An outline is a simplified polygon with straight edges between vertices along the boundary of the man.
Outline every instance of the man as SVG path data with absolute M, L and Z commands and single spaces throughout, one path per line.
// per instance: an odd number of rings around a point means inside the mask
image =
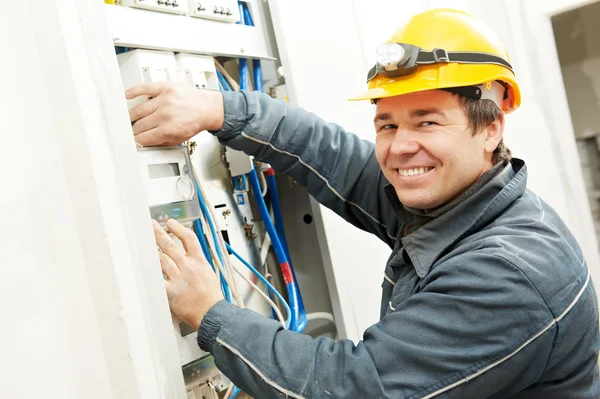
M 257 93 L 224 93 L 178 88 L 165 84 L 146 84 L 129 89 L 127 98 L 147 95 L 154 98 L 130 110 L 136 141 L 144 145 L 176 145 L 203 130 L 210 130 L 222 143 L 266 161 L 307 187 L 314 197 L 353 224 L 376 235 L 394 249 L 385 268 L 380 322 L 368 329 L 358 346 L 346 340 L 315 339 L 281 329 L 280 323 L 224 302 L 216 277 L 207 264 L 194 235 L 173 221 L 167 227 L 184 242 L 186 251 L 178 250 L 155 223 L 155 229 L 171 310 L 198 330 L 198 345 L 213 354 L 217 365 L 235 384 L 257 398 L 562 398 L 600 398 L 597 361 L 599 344 L 597 298 L 582 251 L 557 214 L 525 186 L 527 174 L 523 160 L 513 159 L 503 143 L 504 115 L 520 105 L 520 93 L 506 52 L 488 29 L 467 14 L 451 10 L 432 10 L 416 16 L 378 50 L 378 62 L 369 74 L 369 91 L 360 97 L 377 103 L 375 146 L 307 112 Z M 365 265 L 364 273 L 374 273 L 376 265 Z

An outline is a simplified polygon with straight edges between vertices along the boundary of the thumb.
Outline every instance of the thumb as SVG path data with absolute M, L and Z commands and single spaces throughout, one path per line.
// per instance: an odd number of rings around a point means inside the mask
M 155 97 L 157 96 L 168 87 L 168 82 L 150 82 L 136 85 L 126 90 L 125 95 L 128 100 L 144 95 L 151 97 Z

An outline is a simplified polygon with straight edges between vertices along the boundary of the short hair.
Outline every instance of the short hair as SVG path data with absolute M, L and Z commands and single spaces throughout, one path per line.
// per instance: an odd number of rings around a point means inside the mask
M 494 101 L 487 99 L 476 99 L 456 94 L 454 95 L 458 97 L 459 103 L 467 118 L 469 126 L 472 130 L 473 135 L 480 133 L 488 127 L 495 121 L 504 115 L 503 111 L 498 107 Z M 506 147 L 502 138 L 494 152 L 492 160 L 494 165 L 500 162 L 507 163 L 512 159 L 511 151 Z

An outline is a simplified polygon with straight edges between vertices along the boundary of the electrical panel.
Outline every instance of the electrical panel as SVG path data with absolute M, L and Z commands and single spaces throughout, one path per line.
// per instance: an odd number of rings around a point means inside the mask
M 225 154 L 225 150 L 212 135 L 206 132 L 201 132 L 190 140 L 194 150 L 189 156 L 187 147 L 160 147 L 142 148 L 138 150 L 140 165 L 152 218 L 162 223 L 173 217 L 188 225 L 202 216 L 198 206 L 198 198 L 189 165 L 193 165 L 198 178 L 205 190 L 203 196 L 215 215 L 214 219 L 222 236 L 239 253 L 253 264 L 260 260 L 260 244 L 265 232 L 255 226 L 249 198 L 249 188 L 247 184 L 234 186 Z M 218 90 L 217 75 L 214 58 L 201 55 L 137 49 L 117 54 L 123 84 L 126 89 L 140 83 L 162 81 L 177 81 L 198 89 Z M 182 367 L 187 367 L 207 355 L 197 346 L 195 330 L 173 316 L 173 327 Z M 240 294 L 247 307 L 263 314 L 269 314 L 269 306 L 241 279 L 238 285 Z M 129 109 L 142 102 L 145 98 L 128 100 Z M 198 392 L 209 392 L 212 388 L 205 386 L 194 390 Z M 250 275 L 244 268 L 244 273 L 249 279 Z M 241 268 L 237 260 L 231 259 Z
M 237 0 L 189 0 L 189 16 L 233 23 L 240 21 L 240 14 Z
M 188 146 L 138 148 L 138 159 L 151 217 L 163 225 L 169 219 L 174 218 L 195 231 L 206 252 L 207 244 L 212 256 L 206 257 L 213 267 L 219 266 L 226 277 L 232 294 L 227 300 L 269 317 L 274 314 L 266 298 L 260 278 L 267 277 L 280 292 L 284 288 L 277 261 L 265 229 L 269 217 L 261 217 L 265 205 L 261 195 L 270 203 L 275 196 L 267 193 L 267 183 L 272 181 L 262 173 L 269 165 L 256 165 L 257 175 L 253 173 L 255 166 L 252 158 L 242 152 L 226 148 L 212 135 L 206 132 L 199 132 L 187 142 Z M 122 0 L 123 7 L 109 6 L 118 61 L 124 89 L 147 82 L 177 82 L 201 90 L 226 90 L 239 87 L 233 81 L 238 75 L 231 57 L 262 59 L 271 58 L 266 49 L 265 32 L 261 24 L 250 29 L 251 22 L 237 24 L 243 12 L 248 22 L 259 7 L 255 1 L 219 0 Z M 188 399 L 220 398 L 232 383 L 214 366 L 214 359 L 197 346 L 195 329 L 172 315 L 172 326 Z M 140 97 L 128 101 L 128 108 L 133 107 L 148 99 Z M 305 230 L 297 239 L 303 243 L 315 232 Z M 275 96 L 287 100 L 284 86 L 279 86 Z M 256 277 L 244 266 L 245 261 L 259 270 Z M 188 15 L 176 16 L 145 11 L 141 9 Z M 288 213 L 299 211 L 295 204 L 285 207 Z M 282 192 L 294 185 L 286 180 Z M 222 282 L 223 293 L 228 296 L 227 285 Z M 314 243 L 309 250 L 302 249 L 302 254 L 313 252 Z M 202 54 L 215 54 L 223 66 L 211 56 Z M 218 237 L 231 246 L 227 249 Z M 216 254 L 220 245 L 223 254 Z M 301 209 L 311 209 L 308 203 Z
M 124 6 L 168 13 L 177 14 L 187 14 L 187 8 L 185 2 L 187 0 L 121 0 L 121 4 Z

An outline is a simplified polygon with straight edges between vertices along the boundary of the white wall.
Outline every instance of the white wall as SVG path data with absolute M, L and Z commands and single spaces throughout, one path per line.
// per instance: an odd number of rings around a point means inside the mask
M 366 139 L 373 140 L 373 107 L 367 103 L 349 103 L 346 99 L 364 90 L 366 72 L 373 62 L 375 47 L 386 39 L 410 16 L 431 7 L 453 7 L 466 10 L 487 22 L 505 42 L 511 56 L 523 93 L 523 107 L 508 117 L 505 139 L 515 156 L 526 159 L 529 171 L 529 186 L 554 207 L 570 227 L 580 242 L 596 281 L 600 281 L 600 269 L 598 251 L 576 150 L 570 118 L 548 15 L 551 10 L 545 2 L 519 1 L 430 1 L 411 2 L 388 0 L 321 1 L 310 0 L 299 3 L 271 0 L 273 15 L 281 58 L 285 68 L 291 100 L 330 121 L 336 122 Z M 376 239 L 351 227 L 329 211 L 324 209 L 325 231 L 342 309 L 355 320 L 345 320 L 348 338 L 357 339 L 365 328 L 377 320 L 383 269 L 389 250 Z M 573 0 L 566 6 L 564 2 L 555 2 L 554 7 L 573 6 Z
M 0 299 L 3 319 L 0 331 L 0 396 L 8 398 L 181 398 L 185 397 L 161 274 L 146 208 L 135 187 L 141 183 L 132 173 L 136 168 L 122 166 L 135 160 L 135 151 L 113 49 L 102 18 L 101 2 L 58 0 L 51 2 L 26 1 L 0 12 L 0 46 L 4 52 L 0 70 L 3 94 L 0 98 L 0 119 L 3 123 L 0 168 L 2 175 L 2 228 L 0 232 Z M 148 223 L 139 235 L 133 235 L 131 224 Z M 125 187 L 135 192 L 126 198 L 121 197 Z M 156 293 L 149 299 L 144 290 Z

